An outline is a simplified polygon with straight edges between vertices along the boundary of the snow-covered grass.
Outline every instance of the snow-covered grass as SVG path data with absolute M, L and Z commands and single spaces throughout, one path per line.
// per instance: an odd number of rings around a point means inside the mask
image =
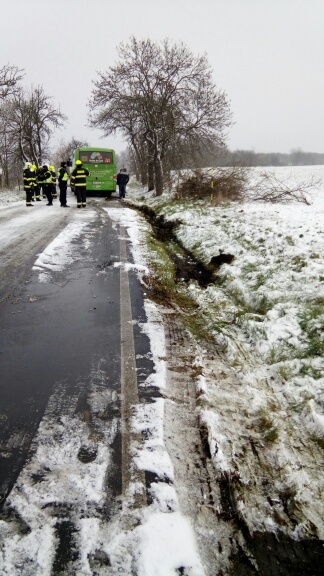
M 324 537 L 323 478 L 320 463 L 323 457 L 324 439 L 324 258 L 323 250 L 324 230 L 324 188 L 309 194 L 310 205 L 295 202 L 284 205 L 257 202 L 224 204 L 214 207 L 210 201 L 175 201 L 172 196 L 145 199 L 148 204 L 168 220 L 181 220 L 176 232 L 179 241 L 206 265 L 221 252 L 232 254 L 234 258 L 231 264 L 223 264 L 214 274 L 214 282 L 204 290 L 195 281 L 177 286 L 177 291 L 189 293 L 199 307 L 197 316 L 203 317 L 216 345 L 202 348 L 195 361 L 199 374 L 197 381 L 197 409 L 200 413 L 200 420 L 207 429 L 210 449 L 217 474 L 236 479 L 234 483 L 237 511 L 251 529 L 283 529 L 295 537 L 305 535 Z M 277 178 L 286 180 L 288 176 L 305 181 L 313 176 L 324 179 L 324 167 L 289 168 L 273 169 Z M 138 193 L 133 193 L 134 202 L 143 202 Z
M 18 188 L 13 189 L 15 190 L 0 189 L 0 207 L 2 206 L 6 206 L 11 203 L 14 202 L 25 200 L 26 196 L 26 195 L 23 189 L 19 190 Z

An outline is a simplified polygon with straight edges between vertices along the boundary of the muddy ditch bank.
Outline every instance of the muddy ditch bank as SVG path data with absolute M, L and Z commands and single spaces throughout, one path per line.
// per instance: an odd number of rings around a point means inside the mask
M 221 496 L 220 500 L 221 510 L 215 513 L 215 526 L 219 520 L 219 514 L 222 521 L 229 522 L 233 527 L 233 539 L 236 543 L 236 550 L 229 558 L 229 572 L 224 572 L 220 569 L 214 576 L 322 576 L 324 572 L 324 541 L 314 537 L 301 539 L 293 538 L 282 530 L 274 531 L 263 531 L 256 530 L 252 532 L 237 509 L 235 485 L 226 474 L 220 478 L 215 472 L 214 480 L 218 476 L 218 486 Z M 167 221 L 163 215 L 157 215 L 153 209 L 145 205 L 140 206 L 127 202 L 130 207 L 140 212 L 150 224 L 155 239 L 163 243 L 170 260 L 174 263 L 176 274 L 176 280 L 188 283 L 195 279 L 201 288 L 205 288 L 216 281 L 217 270 L 224 262 L 229 263 L 233 260 L 234 256 L 230 254 L 222 253 L 213 257 L 208 265 L 196 259 L 194 255 L 182 245 L 176 234 L 176 228 L 181 224 L 180 220 Z M 200 431 L 203 450 L 206 459 L 212 461 L 207 438 L 202 427 Z M 244 549 L 240 546 L 239 541 L 234 534 L 239 532 L 245 541 Z M 217 499 L 211 492 L 211 499 L 214 500 L 212 507 L 217 508 Z
M 324 572 L 324 541 L 316 538 L 307 538 L 301 539 L 293 538 L 282 530 L 278 530 L 273 532 L 256 530 L 251 533 L 249 528 L 244 518 L 238 509 L 235 491 L 235 481 L 231 479 L 229 474 L 223 473 L 218 481 L 221 497 L 221 510 L 219 514 L 222 519 L 232 523 L 235 532 L 240 532 L 244 539 L 245 543 L 244 549 L 240 546 L 239 539 L 236 540 L 236 551 L 230 557 L 230 576 L 322 576 Z M 222 572 L 216 576 L 226 576 Z
M 192 252 L 185 247 L 176 236 L 175 229 L 181 224 L 181 220 L 167 221 L 163 215 L 157 215 L 153 209 L 145 205 L 141 206 L 131 206 L 142 213 L 151 226 L 155 239 L 163 243 L 166 251 L 175 266 L 175 271 L 176 281 L 181 281 L 187 283 L 195 279 L 201 288 L 205 288 L 210 284 L 215 283 L 215 273 L 223 263 L 229 263 L 233 260 L 234 256 L 230 254 L 222 253 L 218 254 L 213 257 L 208 265 L 197 259 Z M 171 249 L 171 245 L 177 247 L 176 251 Z

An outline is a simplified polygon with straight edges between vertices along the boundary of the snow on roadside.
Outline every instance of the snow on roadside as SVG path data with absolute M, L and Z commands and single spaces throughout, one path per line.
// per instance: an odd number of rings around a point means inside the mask
M 51 281 L 51 271 L 62 271 L 76 260 L 81 259 L 80 250 L 74 249 L 73 241 L 77 239 L 82 235 L 83 244 L 85 249 L 88 248 L 90 242 L 87 233 L 87 228 L 95 216 L 95 212 L 89 210 L 86 213 L 78 214 L 76 218 L 66 226 L 64 230 L 52 241 L 38 257 L 33 266 L 33 270 L 39 272 L 39 281 L 47 283 Z
M 26 193 L 22 190 L 15 189 L 13 190 L 0 190 L 0 208 L 5 207 L 14 202 L 25 201 L 26 195 Z
M 198 556 L 193 529 L 188 518 L 184 517 L 179 509 L 177 494 L 172 486 L 173 478 L 173 466 L 164 444 L 164 398 L 157 398 L 154 402 L 138 405 L 135 409 L 132 425 L 134 432 L 145 432 L 145 438 L 141 447 L 134 447 L 134 461 L 139 470 L 146 470 L 155 474 L 159 480 L 151 484 L 150 493 L 152 500 L 151 506 L 142 510 L 141 525 L 128 535 L 128 547 L 132 548 L 134 539 L 140 541 L 134 552 L 138 574 L 144 575 L 171 576 L 176 574 L 179 568 L 185 568 L 188 575 L 195 576 L 203 575 L 204 571 Z M 165 339 L 162 321 L 158 308 L 152 301 L 146 299 L 144 304 L 147 321 L 140 325 L 141 330 L 148 336 L 155 370 L 148 377 L 143 387 L 154 387 L 162 391 L 165 387 L 166 369 L 166 360 Z M 105 208 L 113 223 L 124 226 L 131 241 L 131 249 L 135 268 L 140 278 L 148 271 L 147 251 L 145 236 L 148 228 L 144 219 L 128 208 Z
M 146 201 L 168 220 L 182 221 L 175 231 L 182 244 L 206 264 L 221 251 L 235 256 L 231 264 L 223 264 L 215 273 L 215 283 L 204 290 L 192 280 L 186 288 L 197 303 L 209 329 L 214 335 L 219 357 L 216 361 L 208 351 L 201 351 L 194 362 L 200 375 L 197 380 L 197 407 L 202 425 L 207 429 L 210 450 L 219 480 L 226 475 L 235 494 L 237 511 L 252 532 L 256 530 L 281 530 L 293 537 L 324 537 L 324 509 L 323 498 L 324 482 L 322 473 L 324 430 L 324 348 L 323 341 L 324 319 L 324 265 L 323 246 L 324 224 L 324 188 L 310 194 L 311 205 L 296 203 L 285 205 L 256 202 L 215 206 L 203 201 L 172 202 L 172 195 Z M 303 168 L 283 168 L 273 169 L 277 177 L 286 179 L 289 173 L 305 181 L 314 174 L 324 180 L 324 166 Z

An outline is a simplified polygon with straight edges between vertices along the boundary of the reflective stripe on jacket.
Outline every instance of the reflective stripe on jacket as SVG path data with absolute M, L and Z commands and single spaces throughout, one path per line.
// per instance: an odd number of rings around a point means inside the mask
M 60 167 L 58 171 L 58 182 L 67 182 L 69 178 L 69 174 L 68 173 L 64 167 Z
M 30 190 L 33 185 L 34 174 L 29 168 L 25 168 L 23 172 L 23 176 L 24 190 Z
M 52 176 L 50 171 L 48 170 L 47 170 L 44 175 L 44 183 L 47 184 L 51 184 L 52 182 Z
M 37 172 L 36 176 L 37 180 L 37 184 L 42 185 L 44 183 L 45 177 L 45 171 L 43 169 L 39 169 Z
M 89 176 L 90 174 L 89 170 L 86 168 L 81 167 L 81 168 L 76 167 L 73 171 L 71 176 L 71 183 L 76 187 L 86 187 L 86 176 Z
M 31 170 L 31 175 L 30 179 L 31 183 L 31 187 L 34 189 L 37 188 L 37 184 L 36 173 L 34 170 Z

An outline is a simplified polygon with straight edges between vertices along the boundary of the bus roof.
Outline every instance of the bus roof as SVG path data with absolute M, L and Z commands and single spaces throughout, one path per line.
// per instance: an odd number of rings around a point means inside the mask
M 114 149 L 99 147 L 87 146 L 89 147 L 77 147 L 76 150 L 81 151 L 90 151 L 92 150 L 102 152 L 100 151 L 106 152 L 115 152 L 115 150 Z

